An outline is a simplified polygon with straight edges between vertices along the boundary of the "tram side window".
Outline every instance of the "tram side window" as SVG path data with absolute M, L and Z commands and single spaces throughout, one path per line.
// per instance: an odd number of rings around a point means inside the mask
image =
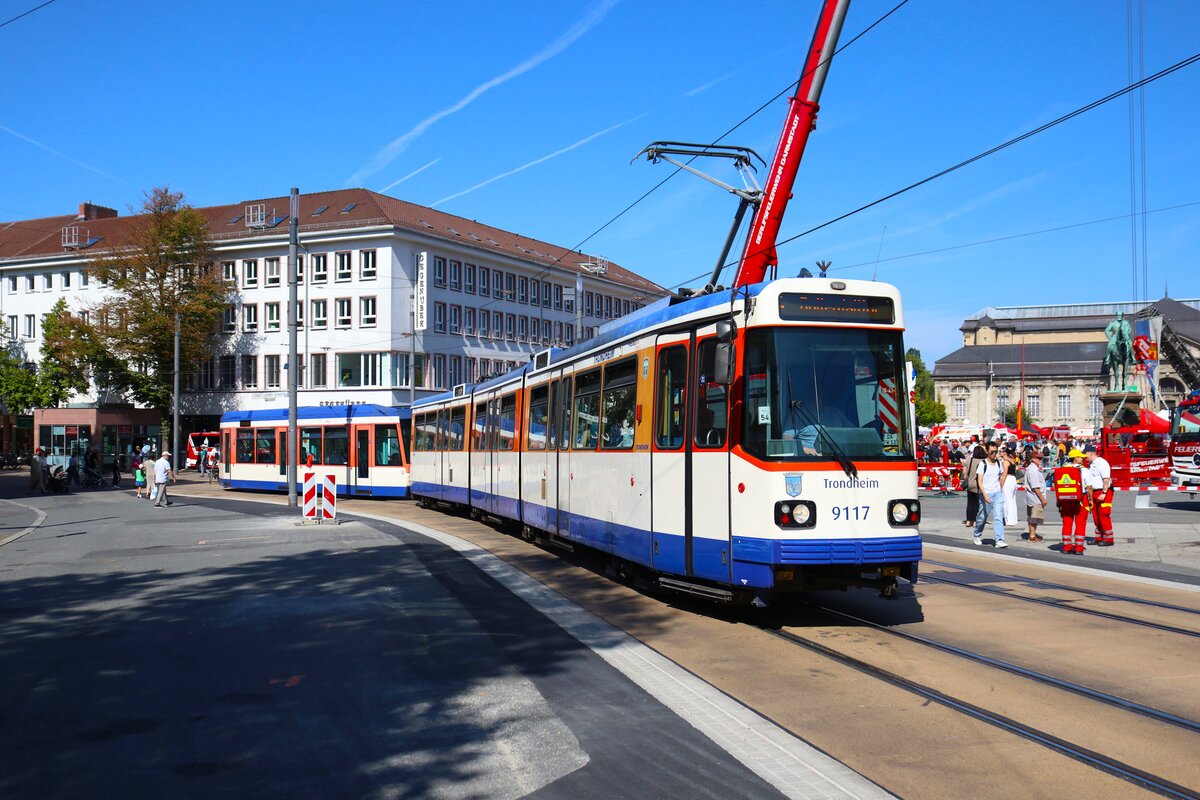
M 442 409 L 437 412 L 435 436 L 434 450 L 438 451 L 442 451 L 446 450 L 447 438 L 447 431 L 449 422 L 446 410 Z
M 714 337 L 700 343 L 698 348 L 697 391 L 697 413 L 695 427 L 695 446 L 703 448 L 725 447 L 727 427 L 727 386 L 708 381 L 714 372 L 715 351 L 717 342 Z
M 398 428 L 395 424 L 375 425 L 375 466 L 400 466 L 402 462 Z
M 543 385 L 531 389 L 527 431 L 527 445 L 529 450 L 546 450 L 548 415 L 548 401 L 549 385 Z
M 249 463 L 254 463 L 255 459 L 254 457 L 255 437 L 254 431 L 249 429 L 239 429 L 237 432 L 237 451 L 236 460 L 238 464 Z
M 602 446 L 606 449 L 632 450 L 634 443 L 634 410 L 636 398 L 636 358 L 630 358 L 618 363 L 606 366 L 604 370 L 603 404 L 604 416 L 604 437 Z
M 474 410 L 474 416 L 472 428 L 472 450 L 477 451 L 482 451 L 488 449 L 486 437 L 487 431 L 487 412 L 485 403 L 480 403 L 475 405 Z
M 301 463 L 307 463 L 307 459 L 311 454 L 314 464 L 324 464 L 322 450 L 322 428 L 315 428 L 301 428 L 300 433 L 300 444 Z
M 687 349 L 683 345 L 663 349 L 658 356 L 658 372 L 656 386 L 656 419 L 655 426 L 656 446 L 661 449 L 677 449 L 683 446 L 685 435 L 685 422 L 687 391 Z
M 572 380 L 569 376 L 561 381 L 559 396 L 559 406 L 561 415 L 559 423 L 560 439 L 560 448 L 567 451 L 570 447 L 571 438 Z
M 348 464 L 348 436 L 346 427 L 326 427 L 324 431 L 324 437 L 323 442 L 324 446 L 325 464 L 334 465 L 343 465 Z
M 417 444 L 417 449 L 424 452 L 428 452 L 434 450 L 436 417 L 434 414 L 426 413 L 417 416 L 416 427 L 418 441 Z
M 460 406 L 449 410 L 447 434 L 447 444 L 446 449 L 453 451 L 462 451 L 464 442 L 466 406 Z
M 276 460 L 275 445 L 276 441 L 275 436 L 275 429 L 256 429 L 255 462 L 261 464 L 276 464 Z
M 511 394 L 502 398 L 500 402 L 499 431 L 499 450 L 510 451 L 514 449 L 514 442 L 516 426 L 516 394 Z
M 547 446 L 549 450 L 557 450 L 557 421 L 560 415 L 558 405 L 560 401 L 559 396 L 559 381 L 554 381 L 549 384 L 549 400 L 547 408 Z
M 573 437 L 575 449 L 595 449 L 599 431 L 600 383 L 600 370 L 593 370 L 578 377 L 576 381 L 576 391 L 574 403 L 574 426 Z

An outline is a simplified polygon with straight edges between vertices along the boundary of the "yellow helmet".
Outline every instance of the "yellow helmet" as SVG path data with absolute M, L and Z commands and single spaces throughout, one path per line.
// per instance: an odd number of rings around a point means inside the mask
M 1075 458 L 1084 458 L 1084 453 L 1077 448 L 1072 448 L 1068 454 L 1068 458 L 1074 459 Z

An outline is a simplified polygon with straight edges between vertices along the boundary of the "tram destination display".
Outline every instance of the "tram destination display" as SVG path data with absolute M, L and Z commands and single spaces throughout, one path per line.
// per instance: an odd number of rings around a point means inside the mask
M 781 320 L 792 321 L 837 322 L 889 325 L 896 321 L 893 300 L 887 297 L 834 294 L 785 293 L 779 297 L 779 312 Z

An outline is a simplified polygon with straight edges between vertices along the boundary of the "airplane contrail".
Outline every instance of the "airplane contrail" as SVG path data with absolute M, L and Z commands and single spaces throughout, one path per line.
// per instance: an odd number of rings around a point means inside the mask
M 16 131 L 4 125 L 0 125 L 0 129 L 11 135 L 81 167 L 117 182 L 121 182 L 121 180 L 115 176 L 52 148 L 42 143 Z
M 390 184 L 379 191 L 383 193 L 388 191 L 434 165 L 440 161 L 442 157 L 438 157 Z
M 418 123 L 406 133 L 387 144 L 369 162 L 354 173 L 347 182 L 351 185 L 357 185 L 386 166 L 406 149 L 410 143 L 423 134 L 437 122 L 465 108 L 486 92 L 503 84 L 533 69 L 547 60 L 562 52 L 596 25 L 600 23 L 619 0 L 603 0 L 600 4 L 551 43 L 533 56 L 515 67 L 479 85 L 454 104 L 431 115 Z

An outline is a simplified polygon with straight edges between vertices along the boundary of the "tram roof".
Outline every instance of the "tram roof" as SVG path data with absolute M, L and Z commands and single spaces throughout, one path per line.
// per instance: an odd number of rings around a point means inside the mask
M 376 417 L 398 417 L 405 420 L 412 415 L 408 408 L 391 407 L 374 404 L 348 404 L 325 406 L 302 406 L 297 409 L 297 420 L 328 419 L 358 419 Z M 260 409 L 229 411 L 222 415 L 221 423 L 249 421 L 255 422 L 288 421 L 288 408 Z

